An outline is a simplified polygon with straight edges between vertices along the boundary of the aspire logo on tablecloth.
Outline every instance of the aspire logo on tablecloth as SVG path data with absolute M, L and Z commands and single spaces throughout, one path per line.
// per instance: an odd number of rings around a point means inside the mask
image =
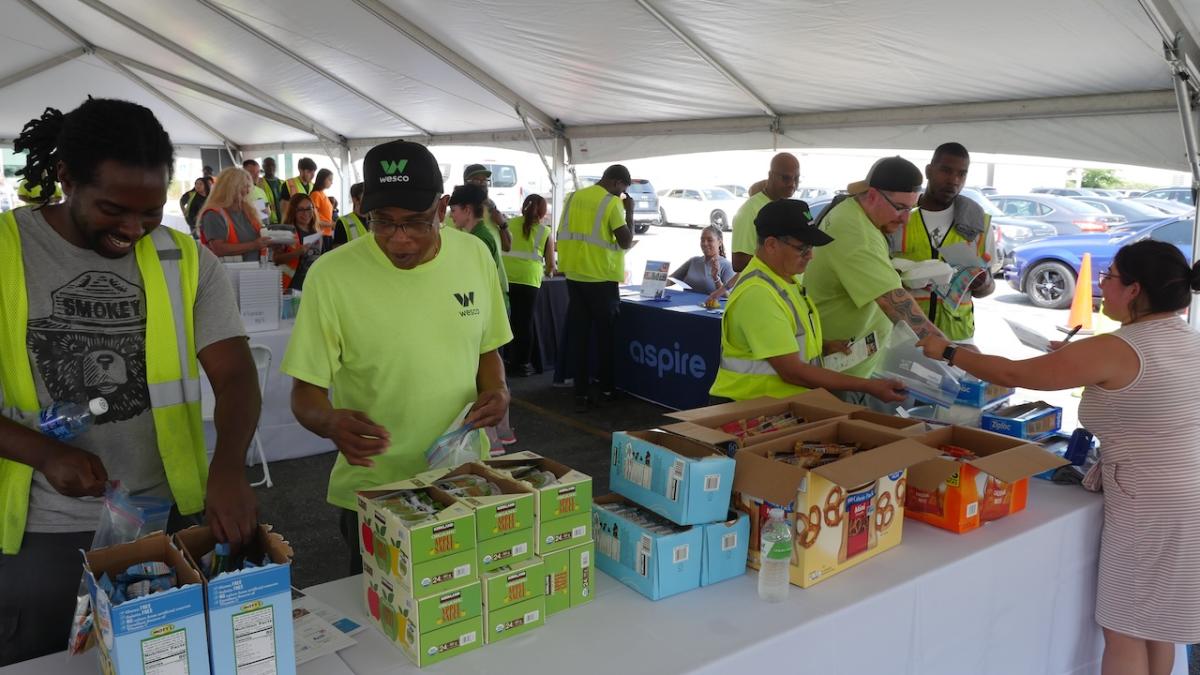
M 640 341 L 634 340 L 629 343 L 629 351 L 631 359 L 636 363 L 657 370 L 657 374 L 660 379 L 667 373 L 688 376 L 697 379 L 702 379 L 707 371 L 707 365 L 702 355 L 680 352 L 680 346 L 678 342 L 673 343 L 673 347 L 659 346 L 648 344 L 643 345 Z

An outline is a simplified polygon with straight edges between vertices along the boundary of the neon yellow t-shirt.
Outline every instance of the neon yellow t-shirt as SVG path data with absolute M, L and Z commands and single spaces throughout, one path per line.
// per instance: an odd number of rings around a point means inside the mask
M 888 243 L 884 235 L 869 219 L 855 198 L 848 198 L 825 217 L 821 227 L 834 239 L 830 244 L 816 248 L 804 276 L 804 283 L 823 320 L 823 335 L 826 340 L 861 339 L 874 330 L 879 346 L 885 345 L 893 324 L 875 302 L 879 296 L 902 287 L 898 273 L 891 266 Z M 860 377 L 871 377 L 882 353 L 877 351 L 874 355 L 843 372 Z
M 452 231 L 441 234 L 441 249 L 433 260 L 409 271 L 395 268 L 372 237 L 362 237 L 320 257 L 309 271 L 297 320 L 280 370 L 288 375 L 323 388 L 331 388 L 333 407 L 360 411 L 390 432 L 392 445 L 374 460 L 374 468 L 351 466 L 339 453 L 330 476 L 327 500 L 338 507 L 355 509 L 355 491 L 411 477 L 427 468 L 424 452 L 450 426 L 463 408 L 478 398 L 476 383 L 479 356 L 502 346 L 512 337 L 490 254 L 479 240 L 462 232 Z M 480 432 L 480 453 L 486 452 L 486 444 Z
M 732 253 L 742 253 L 753 256 L 757 248 L 757 233 L 754 221 L 761 208 L 772 201 L 764 192 L 760 192 L 747 199 L 734 216 L 733 222 Z

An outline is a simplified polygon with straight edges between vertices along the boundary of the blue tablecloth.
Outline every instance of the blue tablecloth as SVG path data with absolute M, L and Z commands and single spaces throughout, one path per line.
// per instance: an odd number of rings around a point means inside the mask
M 720 359 L 721 310 L 705 310 L 701 305 L 706 296 L 699 293 L 668 290 L 664 300 L 648 300 L 627 293 L 638 291 L 636 286 L 622 289 L 620 313 L 615 333 L 615 378 L 617 387 L 635 396 L 674 409 L 686 409 L 708 405 L 708 391 L 715 378 Z

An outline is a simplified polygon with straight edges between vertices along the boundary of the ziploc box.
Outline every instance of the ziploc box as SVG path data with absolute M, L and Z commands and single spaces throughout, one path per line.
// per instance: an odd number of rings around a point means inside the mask
M 724 518 L 729 504 L 734 474 L 734 461 L 716 449 L 679 436 L 661 431 L 639 431 L 635 432 L 613 432 L 609 483 L 612 490 L 631 499 L 648 509 L 678 524 L 685 525 L 710 522 Z
M 667 534 L 656 533 L 631 520 L 602 508 L 601 504 L 621 504 L 637 506 L 631 501 L 614 493 L 595 499 L 592 512 L 597 567 L 652 600 L 657 600 L 699 587 L 702 563 L 703 530 L 695 526 L 685 526 L 682 532 Z
M 418 666 L 427 665 L 482 645 L 481 622 L 483 614 L 481 583 L 477 580 L 468 580 L 442 589 L 440 593 L 418 599 L 408 595 L 396 587 L 392 576 L 375 571 L 368 560 L 364 560 L 363 575 L 363 589 L 368 616 L 385 637 L 398 646 Z
M 1027 502 L 1029 476 L 1064 465 L 1067 461 L 1021 439 L 965 427 L 954 426 L 936 430 L 917 438 L 921 442 L 938 450 L 947 445 L 957 446 L 972 452 L 980 458 L 968 461 L 939 457 L 910 468 L 905 494 L 906 516 L 957 533 L 970 531 L 989 521 L 998 519 L 1025 509 Z
M 252 539 L 239 553 L 257 564 L 265 556 L 268 562 L 265 566 L 231 571 L 203 581 L 207 613 L 212 673 L 250 672 L 289 675 L 296 672 L 293 626 L 290 567 L 293 551 L 280 534 L 271 531 L 270 526 L 259 524 Z M 199 570 L 199 559 L 215 549 L 216 539 L 209 526 L 194 526 L 174 534 L 175 540 L 190 562 Z
M 999 408 L 981 415 L 980 428 L 987 431 L 991 431 L 1023 439 L 1037 441 L 1061 429 L 1062 408 L 1040 401 Z
M 665 414 L 682 422 L 662 426 L 664 430 L 719 449 L 731 457 L 739 449 L 797 430 L 802 426 L 844 417 L 851 413 L 865 411 L 862 407 L 847 403 L 824 389 L 814 389 L 783 399 L 761 397 Z M 722 425 L 756 417 L 781 415 L 789 412 L 800 421 L 794 426 L 785 427 L 779 431 L 741 438 L 722 429 Z
M 857 421 L 835 421 L 738 451 L 734 507 L 749 513 L 751 526 L 748 561 L 750 567 L 759 568 L 762 528 L 773 505 L 783 509 L 793 533 L 793 551 L 789 573 L 790 583 L 806 588 L 899 545 L 902 535 L 905 468 L 938 456 L 937 450 L 883 428 Z M 777 460 L 775 456 L 792 453 L 797 443 L 807 441 L 858 444 L 863 450 L 845 458 L 809 470 Z
M 85 554 L 84 569 L 97 629 L 101 672 L 119 675 L 153 675 L 166 672 L 186 672 L 192 675 L 208 675 L 210 669 L 202 577 L 166 535 L 159 532 L 128 543 L 90 551 Z M 129 600 L 114 606 L 106 593 L 97 585 L 97 579 L 105 573 L 112 578 L 134 564 L 151 561 L 167 563 L 177 575 L 177 588 Z
M 750 529 L 749 517 L 745 512 L 729 511 L 726 520 L 700 526 L 704 533 L 701 575 L 701 586 L 708 586 L 744 574 L 746 569 Z
M 569 534 L 582 522 L 590 523 L 590 513 L 593 489 L 591 477 L 558 462 L 531 452 L 526 451 L 506 455 L 501 458 L 482 461 L 493 471 L 512 477 L 510 471 L 516 467 L 534 465 L 538 470 L 551 473 L 557 479 L 556 483 L 539 488 L 532 487 L 536 494 L 535 509 L 535 553 L 541 555 L 548 552 L 571 546 L 582 538 L 570 537 L 564 539 L 560 536 L 563 532 L 562 524 L 550 525 L 555 521 L 574 516 L 576 522 L 564 530 Z
M 420 598 L 440 593 L 443 588 L 456 586 L 463 581 L 478 578 L 478 562 L 476 554 L 476 518 L 474 510 L 440 489 L 411 481 L 401 481 L 357 492 L 356 502 L 359 518 L 361 552 L 364 560 L 373 559 L 377 572 L 391 575 L 408 594 Z M 389 510 L 386 498 L 400 490 L 410 490 L 424 493 L 443 508 L 435 514 L 419 521 L 407 521 L 395 510 Z
M 1015 393 L 1015 388 L 990 383 L 968 375 L 960 380 L 960 389 L 955 404 L 969 406 L 975 408 L 986 408 L 1010 396 Z

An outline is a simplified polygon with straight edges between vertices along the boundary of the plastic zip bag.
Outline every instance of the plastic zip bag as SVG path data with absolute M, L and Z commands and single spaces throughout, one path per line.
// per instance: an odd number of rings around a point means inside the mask
M 904 321 L 897 322 L 884 348 L 880 364 L 875 373 L 876 378 L 894 378 L 902 381 L 909 392 L 920 398 L 944 407 L 953 406 L 960 389 L 960 383 L 953 367 L 948 364 L 926 357 L 922 349 L 916 346 L 917 336 Z
M 467 462 L 478 461 L 482 458 L 479 445 L 478 430 L 463 422 L 474 403 L 465 406 L 445 433 L 434 441 L 425 453 L 427 464 L 430 469 L 443 468 L 453 468 Z

